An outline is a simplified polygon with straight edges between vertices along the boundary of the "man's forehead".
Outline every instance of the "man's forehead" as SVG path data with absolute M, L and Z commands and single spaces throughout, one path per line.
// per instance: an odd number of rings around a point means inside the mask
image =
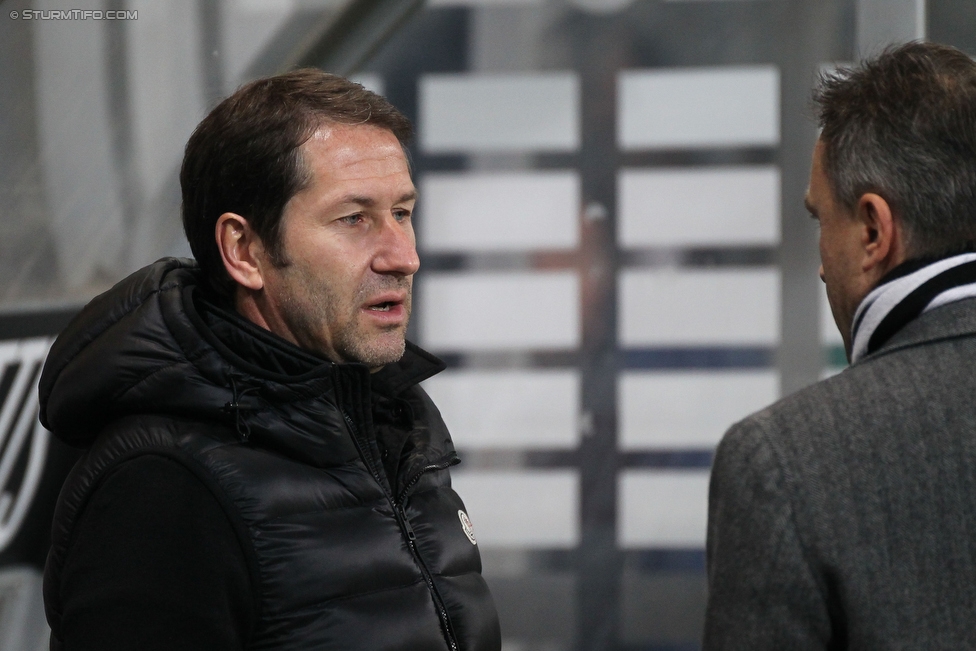
M 383 140 L 400 145 L 399 141 L 392 131 L 382 126 L 368 123 L 358 124 L 349 124 L 325 121 L 318 124 L 307 140 L 303 143 L 302 147 L 315 146 L 333 146 L 337 141 L 362 140 Z
M 318 129 L 302 146 L 300 152 L 303 164 L 313 177 L 313 186 L 318 180 L 324 182 L 387 179 L 402 186 L 410 185 L 409 191 L 413 191 L 408 160 L 399 141 L 390 130 L 370 125 L 328 125 Z M 406 194 L 409 190 L 403 189 L 401 193 Z

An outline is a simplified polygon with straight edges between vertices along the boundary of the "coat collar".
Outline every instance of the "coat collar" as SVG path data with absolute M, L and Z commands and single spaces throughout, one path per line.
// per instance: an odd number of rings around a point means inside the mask
M 301 382 L 330 374 L 335 364 L 280 337 L 252 323 L 234 311 L 225 308 L 189 287 L 183 300 L 188 315 L 196 324 L 201 334 L 235 366 L 255 377 L 282 383 Z M 374 390 L 394 396 L 445 369 L 445 362 L 408 341 L 403 358 L 369 375 Z M 359 363 L 342 366 L 359 367 Z
M 919 316 L 894 335 L 876 352 L 864 358 L 862 364 L 887 354 L 908 348 L 949 339 L 976 335 L 976 298 L 970 298 L 938 307 Z

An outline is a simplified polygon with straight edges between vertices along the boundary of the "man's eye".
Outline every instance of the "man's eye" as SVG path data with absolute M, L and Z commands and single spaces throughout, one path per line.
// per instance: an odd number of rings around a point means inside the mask
M 404 209 L 402 210 L 394 210 L 393 213 L 397 221 L 403 221 L 407 219 L 411 216 L 411 211 Z
M 340 221 L 352 225 L 360 223 L 363 219 L 363 215 L 358 213 L 340 218 Z

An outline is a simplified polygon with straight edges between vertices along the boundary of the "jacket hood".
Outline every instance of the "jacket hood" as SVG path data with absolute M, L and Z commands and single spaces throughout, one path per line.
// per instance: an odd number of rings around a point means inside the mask
M 241 431 L 241 415 L 245 413 L 247 431 L 281 440 L 292 440 L 297 432 L 309 432 L 308 427 L 294 427 L 296 419 L 306 422 L 327 418 L 322 402 L 335 403 L 334 376 L 338 371 L 361 383 L 370 383 L 369 369 L 359 364 L 338 365 L 325 361 L 229 312 L 208 323 L 195 306 L 194 293 L 203 280 L 195 261 L 168 257 L 138 271 L 91 301 L 71 322 L 53 344 L 39 381 L 40 421 L 60 439 L 73 446 L 86 447 L 109 422 L 127 415 L 152 413 L 195 420 L 218 421 Z M 441 361 L 410 344 L 403 359 L 381 371 L 388 386 L 404 389 L 445 368 Z M 234 334 L 232 342 L 215 334 L 214 329 Z M 245 357 L 239 354 L 242 346 L 249 351 Z

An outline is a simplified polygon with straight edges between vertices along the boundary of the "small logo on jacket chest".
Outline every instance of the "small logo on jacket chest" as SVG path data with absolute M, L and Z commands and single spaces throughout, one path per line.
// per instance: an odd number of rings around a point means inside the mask
M 474 533 L 473 526 L 469 517 L 463 510 L 459 510 L 458 515 L 461 525 L 462 530 L 473 545 L 477 544 Z

